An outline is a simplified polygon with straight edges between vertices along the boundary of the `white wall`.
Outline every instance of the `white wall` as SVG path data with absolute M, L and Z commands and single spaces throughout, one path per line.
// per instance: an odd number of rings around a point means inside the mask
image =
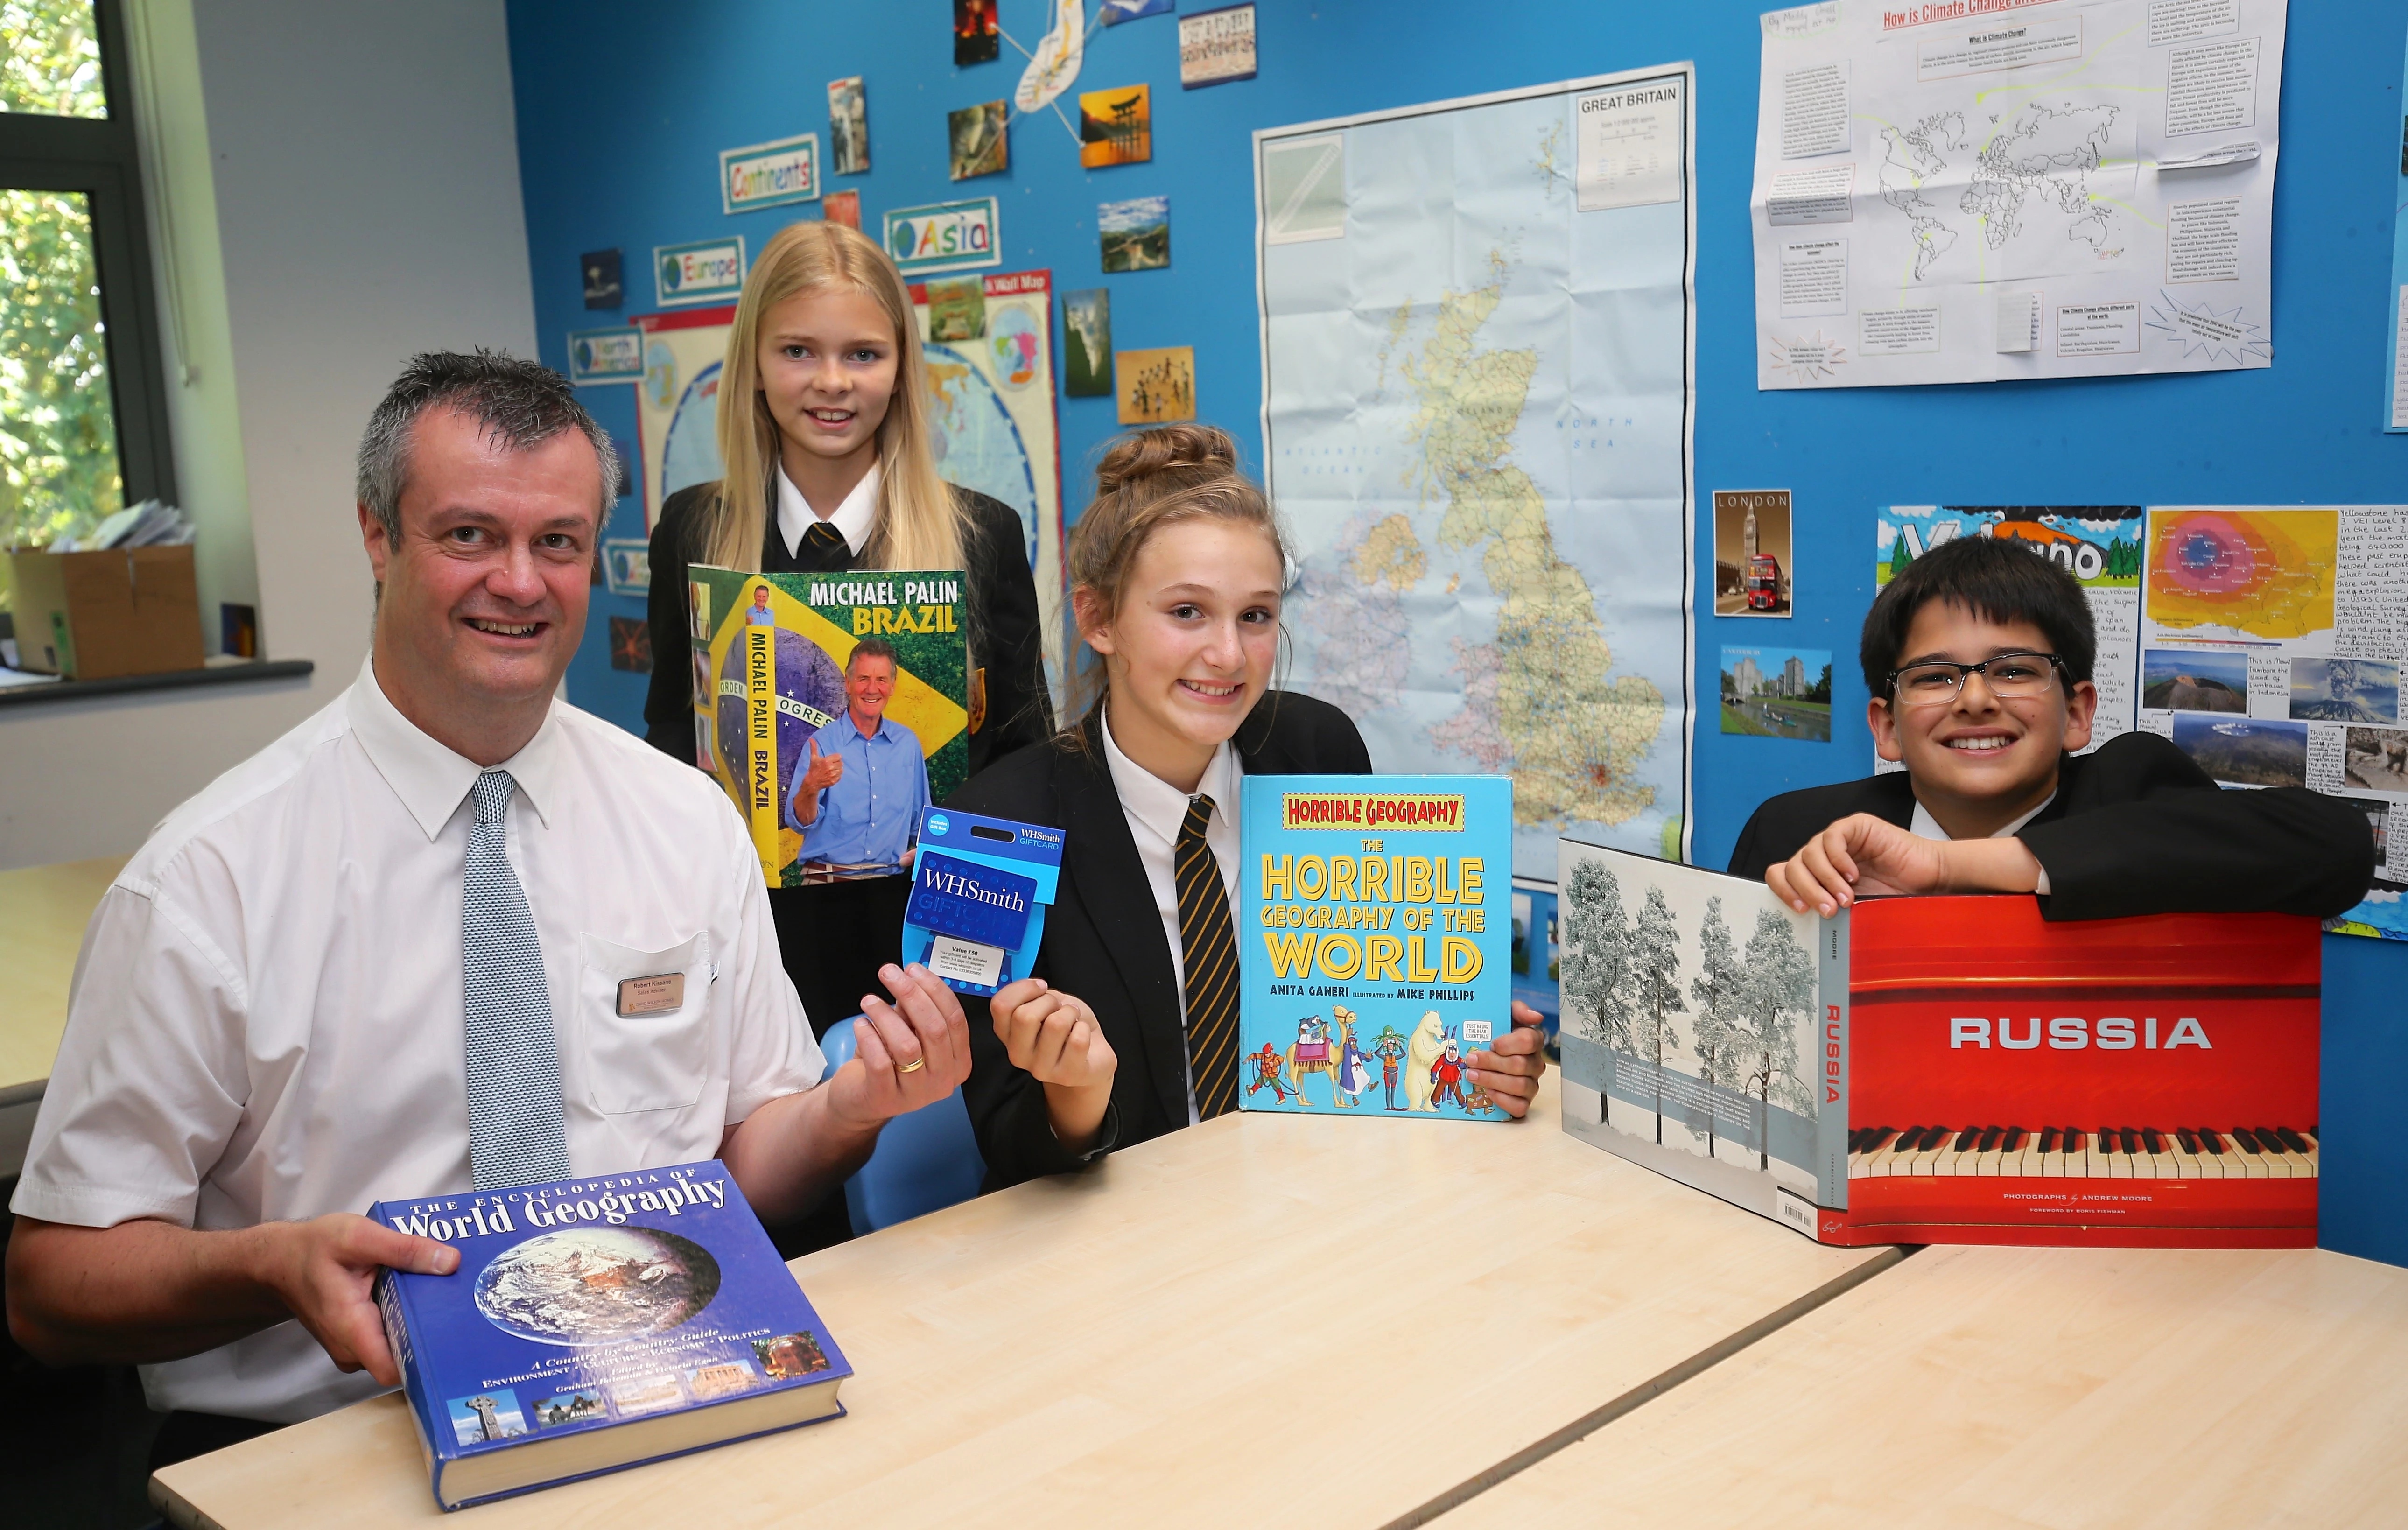
M 239 422 L 238 457 L 253 538 L 263 644 L 268 657 L 315 660 L 311 680 L 0 708 L 0 868 L 132 851 L 167 809 L 331 699 L 352 679 L 367 650 L 372 590 L 353 513 L 351 458 L 367 414 L 410 353 L 483 345 L 532 356 L 535 337 L 503 0 L 166 0 L 190 11 L 205 106 L 222 298 Z M 200 262 L 188 259 L 180 275 L 192 296 Z M 183 246 L 202 236 L 187 218 L 177 228 Z

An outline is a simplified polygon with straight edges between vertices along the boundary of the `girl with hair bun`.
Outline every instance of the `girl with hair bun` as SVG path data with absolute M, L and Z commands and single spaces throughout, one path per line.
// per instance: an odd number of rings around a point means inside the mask
M 654 663 L 645 709 L 648 742 L 685 763 L 696 761 L 686 599 L 689 563 L 773 573 L 838 573 L 853 569 L 963 569 L 969 660 L 969 771 L 1051 733 L 1052 714 L 1043 674 L 1039 609 L 1019 516 L 1006 505 L 942 480 L 932 450 L 927 377 L 909 288 L 879 245 L 839 223 L 803 221 L 772 236 L 752 268 L 737 307 L 720 378 L 717 436 L 724 477 L 669 495 L 652 536 L 648 620 Z M 782 958 L 816 1033 L 860 1011 L 883 963 L 901 964 L 900 931 L 911 879 L 897 875 L 768 890 Z M 898 811 L 893 831 L 881 822 L 846 861 L 907 858 L 910 829 Z M 841 739 L 841 765 L 863 782 L 888 748 L 853 731 Z M 821 1211 L 823 1225 L 780 1242 L 789 1255 L 843 1236 L 841 1198 Z
M 1032 974 L 993 996 L 993 1028 L 972 1024 L 973 1069 L 964 1092 L 993 1188 L 1059 1171 L 1236 1108 L 1238 1083 L 1235 890 L 1239 784 L 1245 774 L 1368 773 L 1372 766 L 1359 732 L 1340 709 L 1300 694 L 1272 690 L 1288 548 L 1264 492 L 1239 471 L 1235 443 L 1218 428 L 1182 423 L 1122 436 L 1100 461 L 1095 498 L 1074 527 L 1067 554 L 1073 612 L 1085 652 L 1065 730 L 965 781 L 947 807 L 1061 828 L 1067 837 L 1059 884 Z M 1516 1118 L 1526 1113 L 1544 1065 L 1537 1013 L 1516 1004 L 1513 1030 L 1467 1060 L 1469 1075 Z

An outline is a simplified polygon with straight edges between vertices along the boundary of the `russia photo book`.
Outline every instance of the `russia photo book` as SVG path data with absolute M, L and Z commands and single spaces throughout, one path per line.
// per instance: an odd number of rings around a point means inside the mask
M 1242 1109 L 1503 1122 L 1511 1118 L 1470 1078 L 1468 1057 L 1511 1028 L 1512 782 L 1502 776 L 1247 776 L 1241 786 L 1239 920 L 1240 1005 L 1240 1104 Z
M 1563 1128 L 1571 1135 L 1829 1244 L 1922 1243 L 2264 1248 L 2313 1246 L 2318 1220 L 2319 935 L 2316 921 L 2282 914 L 2175 914 L 2051 922 L 2032 894 L 1868 897 L 1827 919 L 1790 908 L 1763 883 L 1564 838 L 1559 866 Z
M 382 1225 L 453 1244 L 462 1261 L 450 1277 L 384 1271 L 376 1293 L 439 1506 L 448 1510 L 838 1416 L 839 1386 L 852 1370 L 721 1162 L 712 1161 L 513 1188 L 378 1203 L 368 1214 Z

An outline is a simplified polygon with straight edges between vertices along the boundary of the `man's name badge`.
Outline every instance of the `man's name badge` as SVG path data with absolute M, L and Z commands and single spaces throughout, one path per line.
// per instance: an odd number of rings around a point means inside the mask
M 923 849 L 916 858 L 912 888 L 906 912 L 907 922 L 930 932 L 928 943 L 918 958 L 939 979 L 960 992 L 989 995 L 1012 979 L 1009 960 L 1025 936 L 1037 891 L 1036 879 Z
M 684 973 L 668 973 L 622 979 L 618 985 L 617 1012 L 621 1018 L 637 1018 L 675 1011 L 682 1008 L 686 978 Z

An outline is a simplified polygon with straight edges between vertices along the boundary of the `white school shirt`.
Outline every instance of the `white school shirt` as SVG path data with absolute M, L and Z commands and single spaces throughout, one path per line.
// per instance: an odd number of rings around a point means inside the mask
M 41 1106 L 12 1209 L 44 1221 L 99 1228 L 146 1217 L 208 1231 L 367 1208 L 374 1201 L 470 1191 L 464 1045 L 461 895 L 479 766 L 420 731 L 380 691 L 370 663 L 343 696 L 169 814 L 103 896 L 79 955 L 64 1037 Z M 813 1087 L 825 1065 L 781 960 L 755 853 L 731 803 L 706 775 L 557 700 L 534 738 L 504 765 L 518 782 L 507 812 L 507 852 L 523 886 L 541 947 L 559 1054 L 571 1168 L 581 1175 L 699 1161 L 715 1155 L 726 1130 L 772 1098 Z M 366 1373 L 343 1376 L 296 1321 L 289 1321 L 222 1347 L 142 1370 L 150 1404 L 289 1423 L 382 1391 Z M 683 972 L 684 1007 L 671 1013 L 624 1020 L 615 1011 L 621 979 Z
M 881 480 L 881 465 L 873 460 L 867 473 L 826 521 L 844 536 L 851 555 L 859 557 L 874 522 Z M 777 471 L 778 527 L 791 557 L 798 557 L 804 536 L 821 518 L 780 466 Z
M 1954 839 L 1917 799 L 1908 830 L 1916 836 L 1948 841 Z M 1996 831 L 1988 838 L 2012 837 L 2052 803 L 2057 794 L 2053 792 L 2041 804 Z M 2035 889 L 2036 894 L 2048 895 L 2051 890 L 2047 870 L 2043 865 L 2039 874 Z
M 1184 964 L 1174 866 L 1175 847 L 1191 798 L 1123 754 L 1112 736 L 1107 709 L 1103 733 L 1108 766 L 1162 922 L 1172 962 L 1182 1026 L 1185 1027 Z M 1206 829 L 1206 845 L 1212 851 L 1230 902 L 1233 922 L 1240 843 L 1238 818 L 1241 765 L 1236 751 L 1226 739 L 1216 750 L 1198 784 L 1197 794 L 1211 796 L 1216 805 Z M 1188 1124 L 1196 1124 L 1199 1119 L 1191 1072 L 1188 1082 Z

